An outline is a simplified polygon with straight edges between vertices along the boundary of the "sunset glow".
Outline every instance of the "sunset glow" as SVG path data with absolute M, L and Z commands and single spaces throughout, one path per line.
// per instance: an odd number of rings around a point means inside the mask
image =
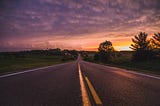
M 1 0 L 0 5 L 0 24 L 0 51 L 10 51 L 38 49 L 56 48 L 67 49 L 86 50 L 93 51 L 97 51 L 98 46 L 102 41 L 108 40 L 112 42 L 116 50 L 131 50 L 129 47 L 131 43 L 131 38 L 142 30 L 151 35 L 158 32 L 160 28 L 160 4 L 159 0 L 110 0 L 47 0 L 39 0 L 35 1 L 31 0 Z

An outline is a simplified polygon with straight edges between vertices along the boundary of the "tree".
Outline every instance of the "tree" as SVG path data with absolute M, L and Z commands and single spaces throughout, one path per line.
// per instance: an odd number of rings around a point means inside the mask
M 155 56 L 160 57 L 160 33 L 156 33 L 158 34 L 155 34 L 152 36 L 151 43 L 153 49 L 155 54 Z
M 153 38 L 151 39 L 153 47 L 156 49 L 160 49 L 160 33 L 155 34 L 157 33 L 155 33 L 153 36 Z
M 98 61 L 100 58 L 99 53 L 95 53 L 94 58 L 95 61 Z
M 135 51 L 140 50 L 148 50 L 149 48 L 149 43 L 150 43 L 148 39 L 147 41 L 147 36 L 149 35 L 144 32 L 140 32 L 139 34 L 134 36 L 134 38 L 132 38 L 132 42 L 135 44 L 131 44 L 131 47 L 129 47 Z
M 98 54 L 94 54 L 96 55 L 94 56 L 96 60 L 98 59 L 103 62 L 108 62 L 114 55 L 114 49 L 111 42 L 106 40 L 105 42 L 100 43 L 98 50 Z M 97 57 L 98 56 L 100 57 Z
M 106 40 L 105 42 L 100 43 L 98 50 L 100 52 L 113 52 L 114 50 L 114 49 L 111 42 Z
M 134 38 L 132 38 L 132 42 L 135 44 L 131 44 L 131 47 L 129 47 L 135 51 L 133 55 L 133 59 L 136 60 L 144 60 L 151 59 L 153 55 L 150 44 L 150 40 L 147 40 L 147 36 L 149 35 L 144 32 L 140 32 L 139 34 L 134 36 Z

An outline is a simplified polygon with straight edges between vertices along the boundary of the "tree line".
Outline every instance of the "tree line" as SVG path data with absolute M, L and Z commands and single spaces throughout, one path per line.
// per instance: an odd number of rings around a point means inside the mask
M 8 59 L 23 58 L 33 58 L 37 57 L 38 58 L 42 58 L 50 56 L 60 56 L 62 57 L 62 61 L 73 60 L 77 59 L 78 54 L 76 50 L 70 50 L 64 49 L 66 50 L 61 50 L 60 48 L 56 48 L 54 49 L 38 50 L 30 50 L 26 51 L 12 52 L 0 52 L 0 59 Z
M 151 37 L 153 38 L 148 39 L 148 34 L 144 32 L 139 32 L 138 34 L 133 37 L 135 38 L 132 38 L 132 43 L 130 47 L 134 52 L 132 56 L 132 60 L 135 61 L 141 61 L 150 60 L 156 58 L 160 58 L 160 33 L 156 33 Z M 99 44 L 98 53 L 95 54 L 94 59 L 102 62 L 107 62 L 111 60 L 116 57 L 116 51 L 113 46 L 111 41 L 106 40 L 106 41 Z

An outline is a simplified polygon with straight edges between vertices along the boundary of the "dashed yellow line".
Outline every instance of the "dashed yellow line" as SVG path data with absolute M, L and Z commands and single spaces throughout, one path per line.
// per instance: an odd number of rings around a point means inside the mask
M 85 76 L 85 79 L 90 90 L 94 100 L 97 106 L 102 106 L 102 102 L 99 97 L 91 83 L 88 78 L 88 77 Z

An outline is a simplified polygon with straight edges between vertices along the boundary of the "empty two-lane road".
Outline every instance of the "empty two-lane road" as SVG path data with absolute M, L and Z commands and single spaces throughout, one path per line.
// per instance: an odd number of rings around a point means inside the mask
M 76 60 L 78 61 L 57 65 L 52 67 L 44 68 L 28 72 L 0 77 L 0 106 L 13 106 L 11 105 L 18 106 L 83 106 L 82 99 L 82 95 L 77 63 L 80 63 L 81 72 L 89 79 L 103 104 L 103 106 L 160 106 L 160 81 L 159 77 L 148 76 L 127 72 L 122 69 L 115 68 L 96 64 L 83 61 L 80 57 Z

